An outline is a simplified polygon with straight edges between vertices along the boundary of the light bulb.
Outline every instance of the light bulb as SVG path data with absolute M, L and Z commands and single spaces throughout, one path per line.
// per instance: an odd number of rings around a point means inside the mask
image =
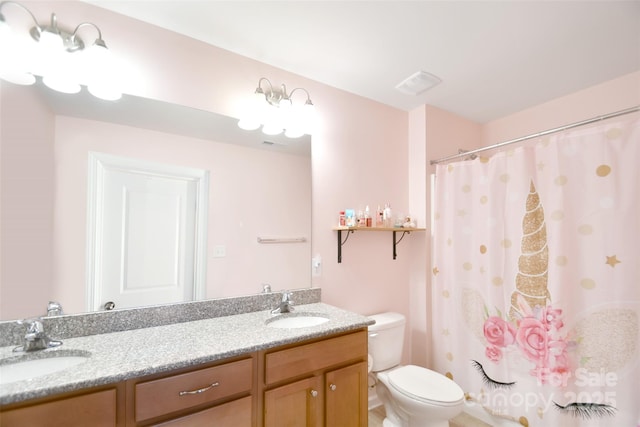
M 238 121 L 238 127 L 244 130 L 246 130 L 250 131 L 258 129 L 260 126 L 260 122 L 256 119 L 252 117 L 244 117 Z
M 0 64 L 0 79 L 19 85 L 30 85 L 35 83 L 36 79 L 29 67 L 29 55 L 22 51 L 22 46 L 25 41 L 13 33 L 10 27 L 0 15 L 0 57 L 2 61 Z
M 243 110 L 241 116 L 241 118 L 238 123 L 239 128 L 250 131 L 258 129 L 262 125 L 264 117 L 264 106 L 268 105 L 265 100 L 264 94 L 260 88 L 257 88 L 253 95 L 243 102 Z
M 97 42 L 79 53 L 80 59 L 80 66 L 82 70 L 82 73 L 88 82 L 92 77 L 97 76 L 103 77 L 108 75 L 112 65 L 112 60 L 110 52 L 104 44 Z
M 304 131 L 302 129 L 295 127 L 290 127 L 292 128 L 287 128 L 285 131 L 285 135 L 286 137 L 294 139 L 294 138 L 298 138 L 304 135 Z
M 283 129 L 283 128 L 276 123 L 268 123 L 263 126 L 262 131 L 264 134 L 272 136 L 282 133 Z
M 97 39 L 95 43 L 80 54 L 78 68 L 81 72 L 80 81 L 87 81 L 88 90 L 92 95 L 104 100 L 113 101 L 121 98 L 122 94 L 118 87 L 119 84 L 114 59 L 104 43 L 101 39 Z
M 288 128 L 293 118 L 293 112 L 294 108 L 290 98 L 283 98 L 279 103 L 277 108 L 278 122 L 281 127 L 285 129 Z
M 262 132 L 268 135 L 277 135 L 283 132 L 283 127 L 281 119 L 281 114 L 279 108 L 274 106 L 269 106 L 264 112 L 264 124 Z
M 304 117 L 304 106 L 297 105 L 289 109 L 285 124 L 285 136 L 292 138 L 296 138 L 300 137 L 305 134 L 306 127 Z
M 312 134 L 315 127 L 315 119 L 316 121 L 315 112 L 315 108 L 313 104 L 308 100 L 302 108 L 300 119 L 300 126 L 304 129 L 306 134 Z
M 43 83 L 49 88 L 62 93 L 73 94 L 77 93 L 81 90 L 81 86 L 76 82 L 70 79 L 62 73 L 57 74 L 48 74 L 43 77 Z
M 54 54 L 50 57 L 48 65 L 43 71 L 43 83 L 48 87 L 59 92 L 71 94 L 77 93 L 82 89 L 78 81 L 78 71 L 76 54 L 67 52 L 63 50 Z
M 38 62 L 38 72 L 42 75 L 44 84 L 48 87 L 59 92 L 72 94 L 79 92 L 81 88 L 74 74 L 77 71 L 74 66 L 72 54 L 65 50 L 62 36 L 57 32 L 46 29 L 40 32 L 37 46 Z
M 282 110 L 287 110 L 291 108 L 292 108 L 292 102 L 290 98 L 282 98 L 278 104 L 278 107 Z
M 39 36 L 39 40 L 38 42 L 41 47 L 51 52 L 61 51 L 64 50 L 64 42 L 60 34 L 51 31 L 44 29 L 46 30 L 41 31 Z
M 36 78 L 30 70 L 28 56 L 29 55 L 21 54 L 15 44 L 7 44 L 3 43 L 0 47 L 0 57 L 2 58 L 2 62 L 0 65 L 0 79 L 19 85 L 31 85 L 36 82 Z
M 3 17 L 0 13 L 0 46 L 5 43 L 8 42 L 9 38 L 11 37 L 12 31 L 10 27 L 6 22 Z

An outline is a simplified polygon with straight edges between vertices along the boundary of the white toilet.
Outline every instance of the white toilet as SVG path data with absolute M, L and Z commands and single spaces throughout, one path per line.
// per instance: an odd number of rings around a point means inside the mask
M 405 317 L 398 313 L 387 312 L 370 316 L 376 323 L 368 327 L 369 339 L 370 370 L 377 377 L 376 386 L 377 395 L 385 407 L 386 417 L 383 423 L 383 427 L 449 427 L 448 421 L 462 412 L 464 401 L 464 392 L 456 383 L 443 375 L 425 368 L 413 365 L 400 366 L 404 337 Z

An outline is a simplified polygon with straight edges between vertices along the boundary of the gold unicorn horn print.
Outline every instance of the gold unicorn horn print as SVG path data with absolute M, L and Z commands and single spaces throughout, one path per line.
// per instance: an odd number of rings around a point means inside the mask
M 522 309 L 523 301 L 531 308 L 538 306 L 546 306 L 551 300 L 547 287 L 548 277 L 548 253 L 546 227 L 543 208 L 533 181 L 531 181 L 530 190 L 526 202 L 526 212 L 522 221 L 523 234 L 521 245 L 521 253 L 518 263 L 518 273 L 516 277 L 516 290 L 512 293 L 511 300 L 510 316 L 515 322 L 524 316 Z

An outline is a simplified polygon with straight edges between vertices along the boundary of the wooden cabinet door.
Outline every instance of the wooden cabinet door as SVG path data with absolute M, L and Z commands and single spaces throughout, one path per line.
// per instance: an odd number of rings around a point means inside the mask
M 213 427 L 218 426 L 223 427 L 227 426 L 240 427 L 252 427 L 252 396 L 247 397 L 211 408 L 170 421 L 159 424 L 154 424 L 154 427 Z
M 323 392 L 322 377 L 315 376 L 286 385 L 264 392 L 264 416 L 265 418 L 264 427 L 323 427 Z
M 117 402 L 116 397 L 117 391 L 115 388 L 107 390 L 71 397 L 0 412 L 0 426 L 5 427 L 84 427 L 88 426 L 103 427 L 113 427 L 118 425 L 117 414 Z
M 326 426 L 357 427 L 367 427 L 368 423 L 368 419 L 367 374 L 367 364 L 365 361 L 333 371 L 327 372 L 325 377 L 326 421 Z

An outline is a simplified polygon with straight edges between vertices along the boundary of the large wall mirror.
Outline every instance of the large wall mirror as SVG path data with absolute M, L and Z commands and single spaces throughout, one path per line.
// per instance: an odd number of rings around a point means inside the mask
M 238 129 L 235 119 L 168 103 L 128 96 L 112 103 L 98 100 L 83 92 L 75 95 L 58 94 L 40 85 L 21 87 L 2 82 L 0 88 L 1 103 L 0 200 L 0 321 L 43 315 L 49 300 L 59 301 L 67 314 L 87 311 L 88 258 L 87 254 L 88 164 L 92 153 L 207 171 L 209 183 L 206 225 L 206 244 L 204 298 L 220 298 L 260 293 L 266 283 L 276 290 L 311 287 L 311 140 L 309 136 L 296 139 L 266 136 L 257 131 L 249 132 Z M 275 239 L 276 243 L 260 243 L 258 239 Z

